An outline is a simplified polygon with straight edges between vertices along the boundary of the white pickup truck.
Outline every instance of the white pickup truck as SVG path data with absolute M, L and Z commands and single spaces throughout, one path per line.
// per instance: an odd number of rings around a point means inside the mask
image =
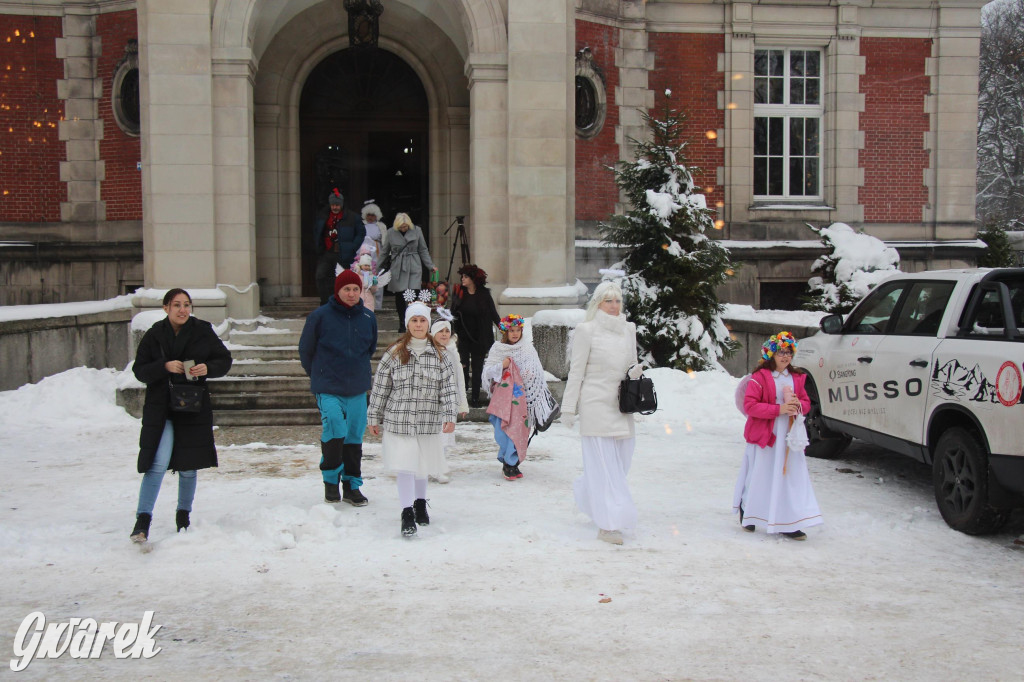
M 935 495 L 940 512 L 950 527 L 972 535 L 993 532 L 1005 523 L 1014 507 L 1024 506 L 1024 405 L 1022 393 L 1024 370 L 1024 269 L 970 269 L 897 274 L 881 283 L 846 316 L 830 315 L 821 320 L 819 333 L 801 341 L 794 364 L 809 371 L 808 391 L 812 404 L 807 423 L 811 442 L 807 454 L 822 457 L 838 456 L 852 436 L 907 455 L 932 466 Z

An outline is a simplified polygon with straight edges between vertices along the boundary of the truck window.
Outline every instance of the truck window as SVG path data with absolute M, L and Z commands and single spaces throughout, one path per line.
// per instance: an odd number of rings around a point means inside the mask
M 944 313 L 956 283 L 948 281 L 919 281 L 912 284 L 897 317 L 892 333 L 897 335 L 936 336 Z
M 961 327 L 967 329 L 967 337 L 982 339 L 1005 339 L 1007 326 L 1017 327 L 1018 333 L 1017 341 L 1024 341 L 1024 307 L 1024 281 L 1016 280 L 1004 281 L 1009 290 L 1009 298 L 1011 313 L 1014 319 L 1006 320 L 998 290 L 985 290 L 973 315 L 973 319 L 963 321 Z
M 901 281 L 881 286 L 870 293 L 857 307 L 851 314 L 844 326 L 844 333 L 877 334 L 885 333 L 890 319 L 903 292 L 910 283 L 905 281 Z

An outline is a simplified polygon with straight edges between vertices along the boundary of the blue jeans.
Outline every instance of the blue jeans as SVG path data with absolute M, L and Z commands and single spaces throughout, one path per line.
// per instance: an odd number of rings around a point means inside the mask
M 165 423 L 164 430 L 152 464 L 149 470 L 145 473 L 141 484 L 137 514 L 147 513 L 152 514 L 161 487 L 162 481 L 169 465 L 173 448 L 174 437 L 172 421 L 168 419 Z M 191 512 L 197 483 L 197 470 L 178 471 L 179 480 L 177 509 Z
M 518 465 L 519 461 L 519 457 L 513 442 L 502 429 L 501 424 L 501 419 L 493 415 L 488 415 L 489 420 L 493 426 L 494 430 L 494 438 L 499 448 L 497 459 L 505 464 L 512 466 Z

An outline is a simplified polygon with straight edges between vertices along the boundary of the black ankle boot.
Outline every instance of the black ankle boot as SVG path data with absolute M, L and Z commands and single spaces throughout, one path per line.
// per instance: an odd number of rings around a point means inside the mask
M 368 499 L 362 494 L 358 488 L 352 488 L 350 482 L 346 481 L 342 484 L 343 489 L 342 500 L 349 504 L 357 507 L 366 506 L 368 503 Z
M 424 499 L 416 499 L 413 506 L 415 518 L 415 523 L 418 525 L 429 525 L 430 522 L 427 510 L 427 501 Z
M 190 525 L 190 511 L 179 509 L 176 512 L 176 519 L 177 533 L 184 529 L 187 530 Z
M 341 495 L 339 489 L 339 485 L 336 483 L 333 484 L 324 482 L 325 494 L 325 501 L 329 503 L 336 503 L 341 501 Z
M 147 541 L 151 522 L 151 514 L 147 513 L 141 513 L 137 515 L 136 523 L 130 537 L 131 540 L 136 543 L 143 543 Z
M 401 531 L 403 536 L 410 537 L 415 535 L 417 531 L 417 527 L 415 521 L 415 515 L 412 507 L 407 507 L 402 510 L 401 519 Z

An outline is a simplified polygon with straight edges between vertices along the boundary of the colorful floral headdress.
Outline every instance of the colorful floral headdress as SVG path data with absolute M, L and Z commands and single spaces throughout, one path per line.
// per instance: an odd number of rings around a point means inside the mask
M 787 331 L 783 331 L 770 337 L 762 346 L 762 350 L 761 355 L 764 360 L 768 360 L 774 356 L 780 349 L 788 346 L 795 354 L 797 347 L 797 341 L 791 333 Z
M 522 316 L 515 314 L 510 314 L 502 319 L 499 325 L 501 331 L 506 332 L 513 328 L 522 328 L 524 325 L 524 319 Z

